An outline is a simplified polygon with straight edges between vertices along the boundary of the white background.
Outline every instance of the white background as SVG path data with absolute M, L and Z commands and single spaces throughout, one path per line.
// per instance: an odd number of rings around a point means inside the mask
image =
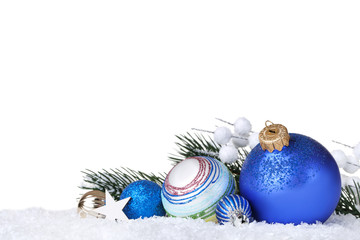
M 262 130 L 267 119 L 286 125 L 289 131 L 305 134 L 321 142 L 330 150 L 342 147 L 331 144 L 332 138 L 354 146 L 360 139 L 359 88 L 360 70 L 360 1 L 210 1 L 169 1 L 103 1 L 79 0 L 35 1 L 0 1 L 0 209 L 18 209 L 30 207 L 42 207 L 48 209 L 63 209 L 76 207 L 76 199 L 82 191 L 78 187 L 82 180 L 81 170 L 88 168 L 94 170 L 114 168 L 124 166 L 149 172 L 166 172 L 170 170 L 169 153 L 175 152 L 174 135 L 184 133 L 194 127 L 215 130 L 216 116 L 232 122 L 243 115 L 252 122 L 254 131 Z

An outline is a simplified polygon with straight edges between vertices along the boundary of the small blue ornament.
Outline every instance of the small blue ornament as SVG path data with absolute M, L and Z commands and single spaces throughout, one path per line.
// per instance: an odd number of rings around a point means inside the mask
M 239 186 L 240 194 L 250 202 L 255 220 L 260 221 L 264 220 L 269 223 L 290 223 L 299 224 L 303 222 L 311 224 L 317 221 L 325 222 L 335 210 L 341 194 L 341 182 L 339 169 L 333 157 L 321 144 L 309 137 L 298 134 L 287 133 L 287 129 L 278 123 L 265 128 L 259 133 L 260 144 L 253 148 L 247 157 L 242 168 L 239 179 Z M 284 128 L 279 128 L 279 125 Z
M 165 216 L 166 213 L 163 207 L 161 199 L 161 187 L 155 183 L 147 180 L 140 180 L 130 184 L 125 188 L 121 194 L 120 199 L 124 199 L 128 197 L 131 197 L 130 201 L 128 202 L 123 211 L 129 219 L 135 219 L 156 216 Z
M 252 222 L 253 220 L 251 208 L 249 202 L 243 197 L 239 195 L 236 195 L 233 194 L 226 196 L 219 201 L 216 208 L 216 217 L 219 223 L 222 224 L 229 222 L 233 224 L 234 226 L 239 224 Z

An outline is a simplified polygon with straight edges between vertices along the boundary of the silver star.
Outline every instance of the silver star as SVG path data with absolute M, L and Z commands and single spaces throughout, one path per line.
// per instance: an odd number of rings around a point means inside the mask
M 129 220 L 125 214 L 124 215 L 123 209 L 130 199 L 130 197 L 120 200 L 116 202 L 111 196 L 107 190 L 105 190 L 105 199 L 106 205 L 103 206 L 95 209 L 92 211 L 105 215 L 107 220 L 115 220 L 116 222 L 119 220 L 125 220 L 123 221 Z

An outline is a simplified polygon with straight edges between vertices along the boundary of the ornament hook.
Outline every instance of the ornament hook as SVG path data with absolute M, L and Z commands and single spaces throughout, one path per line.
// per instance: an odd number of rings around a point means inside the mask
M 265 122 L 265 125 L 267 128 L 272 125 L 274 125 L 274 123 L 272 121 L 268 120 Z M 270 125 L 267 124 L 271 123 L 270 124 Z
M 289 143 L 290 137 L 286 128 L 286 127 L 280 124 L 275 124 L 268 120 L 264 123 L 266 127 L 259 133 L 259 138 L 260 144 L 263 150 L 267 150 L 272 153 L 275 149 L 279 151 L 281 151 L 284 145 L 285 146 L 289 146 Z
M 277 133 L 276 128 L 270 128 L 271 126 L 275 126 L 275 125 L 272 121 L 268 120 L 265 122 L 266 130 L 267 128 L 269 133 L 270 131 L 270 134 L 275 134 Z

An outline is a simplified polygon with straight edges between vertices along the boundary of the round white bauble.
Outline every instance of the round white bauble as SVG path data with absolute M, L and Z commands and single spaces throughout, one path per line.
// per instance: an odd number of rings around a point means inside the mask
M 350 155 L 348 156 L 347 157 L 348 160 L 347 163 L 344 167 L 343 169 L 347 172 L 351 174 L 355 173 L 359 168 L 359 162 L 355 157 L 355 156 Z
M 249 137 L 248 139 L 249 141 L 249 145 L 252 150 L 258 143 L 259 145 L 259 134 L 258 132 L 254 132 L 256 133 L 252 133 Z
M 241 135 L 246 135 L 250 133 L 252 127 L 250 121 L 247 119 L 243 117 L 241 117 L 236 120 L 234 124 L 234 130 L 236 134 Z
M 229 142 L 232 136 L 231 130 L 229 128 L 225 127 L 218 127 L 214 132 L 214 141 L 219 144 L 221 145 L 226 144 Z
M 237 148 L 242 147 L 246 147 L 249 143 L 249 139 L 248 141 L 249 135 L 240 135 L 236 134 L 234 135 L 236 136 L 232 137 L 232 141 L 233 145 Z
M 348 159 L 344 152 L 341 150 L 335 150 L 331 152 L 331 153 L 335 160 L 339 168 L 343 168 L 347 165 Z
M 228 145 L 226 146 L 222 146 L 219 152 L 219 156 L 220 160 L 224 163 L 234 163 L 238 158 L 238 150 L 234 146 Z

